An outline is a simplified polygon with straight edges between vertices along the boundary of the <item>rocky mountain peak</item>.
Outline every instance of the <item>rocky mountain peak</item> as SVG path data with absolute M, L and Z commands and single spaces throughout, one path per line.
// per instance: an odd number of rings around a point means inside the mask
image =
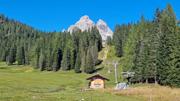
M 84 31 L 90 29 L 95 25 L 93 21 L 88 17 L 90 16 L 84 15 L 86 16 L 82 16 L 78 22 L 75 23 L 77 24 L 73 25 L 77 27 L 82 31 Z
M 81 17 L 80 20 L 88 20 L 89 18 L 89 16 L 87 15 L 85 15 Z
M 106 22 L 101 19 L 100 18 L 97 22 L 97 26 L 99 24 L 103 24 L 107 26 Z
M 96 25 L 96 26 L 99 31 L 99 33 L 100 33 L 103 40 L 104 41 L 108 40 L 107 39 L 107 37 L 111 37 L 112 39 L 113 33 L 111 29 L 110 29 L 106 22 L 101 19 L 99 19 Z
M 100 18 L 96 24 L 88 17 L 90 16 L 84 15 L 86 16 L 82 16 L 79 21 L 76 22 L 75 25 L 71 25 L 68 29 L 68 32 L 72 33 L 73 32 L 78 29 L 82 30 L 80 31 L 85 31 L 91 29 L 93 27 L 97 27 L 97 29 L 98 29 L 103 41 L 105 42 L 107 39 L 107 37 L 111 37 L 113 36 L 113 32 L 112 31 L 108 26 L 106 22 L 101 19 Z

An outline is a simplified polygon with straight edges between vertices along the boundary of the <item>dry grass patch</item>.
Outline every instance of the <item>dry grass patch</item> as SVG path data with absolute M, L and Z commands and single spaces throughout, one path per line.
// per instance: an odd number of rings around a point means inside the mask
M 115 91 L 111 89 L 111 90 L 109 89 L 108 91 L 112 91 L 110 92 L 120 96 L 133 96 L 138 98 L 142 98 L 146 101 L 180 101 L 180 89 L 178 88 L 173 88 L 167 87 L 156 85 L 142 85 L 144 86 L 131 87 L 128 89 L 127 90 Z

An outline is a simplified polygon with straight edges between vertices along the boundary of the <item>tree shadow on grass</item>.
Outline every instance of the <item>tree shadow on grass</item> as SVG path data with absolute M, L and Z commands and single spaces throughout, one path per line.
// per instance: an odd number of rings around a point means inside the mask
M 104 67 L 100 67 L 96 69 L 95 68 L 94 73 L 98 73 L 97 72 L 102 70 Z

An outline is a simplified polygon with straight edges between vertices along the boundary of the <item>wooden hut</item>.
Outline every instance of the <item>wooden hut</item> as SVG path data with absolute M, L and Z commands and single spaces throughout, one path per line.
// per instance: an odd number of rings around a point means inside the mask
M 90 80 L 89 84 L 89 88 L 96 89 L 105 88 L 105 80 L 109 81 L 110 80 L 98 74 L 96 75 L 95 75 L 91 77 L 87 78 L 87 80 Z

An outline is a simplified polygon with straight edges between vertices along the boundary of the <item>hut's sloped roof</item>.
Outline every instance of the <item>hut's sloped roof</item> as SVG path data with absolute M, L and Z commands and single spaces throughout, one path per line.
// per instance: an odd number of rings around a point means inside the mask
M 98 74 L 95 75 L 90 77 L 85 80 L 92 80 L 96 78 L 98 78 L 109 81 L 110 80 Z

